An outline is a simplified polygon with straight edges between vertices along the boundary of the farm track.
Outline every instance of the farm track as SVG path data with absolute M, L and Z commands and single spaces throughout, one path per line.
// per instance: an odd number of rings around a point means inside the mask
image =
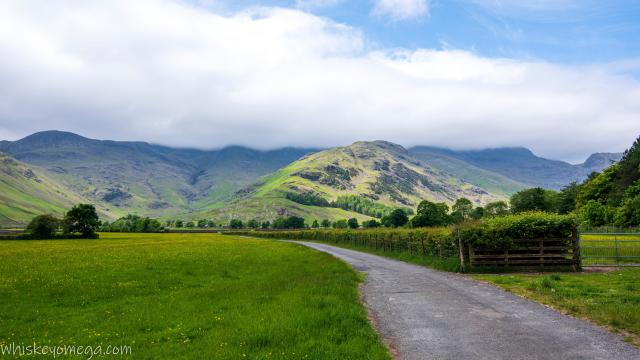
M 559 313 L 542 305 L 519 297 L 491 285 L 476 281 L 457 274 L 442 272 L 378 256 L 318 243 L 295 242 L 333 255 L 352 265 L 356 270 L 366 273 L 366 279 L 362 287 L 363 299 L 381 336 L 399 359 L 640 359 L 640 351 L 623 341 L 621 337 L 601 328 Z

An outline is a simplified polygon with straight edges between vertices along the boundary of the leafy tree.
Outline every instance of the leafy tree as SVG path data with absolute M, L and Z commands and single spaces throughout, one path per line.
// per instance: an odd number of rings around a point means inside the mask
M 83 237 L 93 237 L 100 224 L 98 215 L 94 206 L 90 204 L 78 204 L 67 212 L 63 220 L 63 230 L 65 234 L 78 233 L 82 234 Z
M 594 200 L 589 200 L 585 206 L 581 209 L 582 215 L 582 219 L 590 226 L 600 226 L 604 225 L 608 223 L 608 210 L 606 206 L 601 204 Z
M 255 219 L 251 219 L 247 224 L 248 227 L 250 228 L 257 229 L 259 226 L 259 222 Z
M 464 198 L 457 199 L 452 208 L 453 211 L 451 215 L 452 221 L 456 222 L 460 222 L 468 220 L 471 218 L 471 214 L 473 210 L 473 204 L 468 198 Z
M 183 228 L 184 226 L 184 224 L 182 220 L 176 220 L 175 223 L 175 227 L 178 228 Z
M 261 227 L 263 229 L 269 229 L 271 227 L 271 223 L 268 221 L 264 221 L 266 222 L 262 222 Z
M 207 227 L 212 228 L 213 228 L 217 225 L 211 220 L 208 220 L 207 223 Z
M 494 202 L 491 202 L 485 205 L 484 212 L 485 216 L 491 217 L 508 215 L 509 213 L 509 208 L 508 204 L 504 201 L 498 201 Z
M 311 227 L 314 228 L 314 229 L 319 227 L 320 226 L 317 220 L 314 220 L 312 223 Z
M 287 217 L 281 217 L 274 220 L 273 225 L 273 229 L 301 229 L 305 227 L 304 218 L 293 216 Z
M 32 236 L 30 237 L 41 239 L 46 239 L 50 238 L 55 234 L 58 229 L 60 225 L 60 220 L 52 215 L 38 215 L 32 219 L 26 228 L 26 232 Z
M 350 218 L 347 222 L 349 228 L 354 229 L 355 229 L 359 228 L 359 224 L 357 219 L 355 218 Z
M 377 221 L 373 219 L 370 220 L 366 221 L 365 220 L 362 224 L 364 228 L 375 228 L 380 227 L 381 224 Z
M 242 220 L 238 219 L 231 219 L 229 223 L 229 227 L 233 229 L 240 229 L 244 227 Z
M 553 196 L 555 192 L 545 190 L 539 187 L 526 189 L 516 193 L 511 197 L 511 211 L 516 214 L 518 213 L 530 211 L 554 211 Z
M 377 218 L 381 218 L 390 214 L 395 208 L 375 202 L 365 197 L 357 195 L 344 195 L 338 197 L 335 201 L 331 203 L 332 207 L 342 208 L 342 209 L 355 212 Z M 406 213 L 412 214 L 412 209 L 405 209 Z
M 418 205 L 416 216 L 413 217 L 412 224 L 415 227 L 423 227 L 444 226 L 451 223 L 451 218 L 448 213 L 449 207 L 444 203 L 436 203 L 425 200 Z
M 190 229 L 195 227 L 195 225 L 193 221 L 190 221 L 186 223 L 185 226 L 185 227 Z
M 323 219 L 321 222 L 321 227 L 326 228 L 332 227 L 331 226 L 331 222 L 327 219 Z
M 470 215 L 470 218 L 474 220 L 479 220 L 483 218 L 485 214 L 485 209 L 482 207 L 478 207 L 474 208 Z
M 338 220 L 333 223 L 333 228 L 340 229 L 344 229 L 348 227 L 348 225 L 347 220 L 343 219 L 339 220 Z
M 557 195 L 557 209 L 558 213 L 563 214 L 567 214 L 573 212 L 576 208 L 576 201 L 579 189 L 579 187 L 576 182 L 572 182 L 572 183 L 564 187 Z
M 406 212 L 402 209 L 395 209 L 387 216 L 383 217 L 381 221 L 384 226 L 389 227 L 399 227 L 403 226 L 408 223 L 408 218 Z
M 122 217 L 110 224 L 107 223 L 102 225 L 103 231 L 116 232 L 142 232 L 147 233 L 162 232 L 165 230 L 162 224 L 157 220 L 130 214 L 128 216 Z
M 315 193 L 305 192 L 306 193 L 301 193 L 287 192 L 285 195 L 286 198 L 297 203 L 305 205 L 315 206 L 326 207 L 330 206 L 330 203 L 319 194 Z
M 205 228 L 207 225 L 207 220 L 203 219 L 199 220 L 198 219 L 197 226 L 199 228 Z

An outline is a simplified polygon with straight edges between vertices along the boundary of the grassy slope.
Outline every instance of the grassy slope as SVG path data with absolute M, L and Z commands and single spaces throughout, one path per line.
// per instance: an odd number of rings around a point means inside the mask
M 516 294 L 545 304 L 579 318 L 588 319 L 623 334 L 628 341 L 640 347 L 640 268 L 630 268 L 607 273 L 594 273 L 551 275 L 474 275 L 474 278 L 491 282 Z
M 365 310 L 358 300 L 358 275 L 345 264 L 330 256 L 293 244 L 207 234 L 103 234 L 100 240 L 78 241 L 0 241 L 0 344 L 37 342 L 42 345 L 131 345 L 135 358 L 216 359 L 348 359 L 353 358 L 388 359 L 389 355 L 368 323 Z
M 35 215 L 48 213 L 60 216 L 74 204 L 89 201 L 71 191 L 56 181 L 47 176 L 44 171 L 36 167 L 28 166 L 9 157 L 0 154 L 0 226 L 11 226 L 28 222 Z M 108 215 L 102 212 L 103 217 Z
M 391 170 L 384 173 L 393 175 L 393 164 L 400 165 L 427 179 L 436 187 L 440 187 L 443 191 L 433 191 L 422 185 L 416 179 L 411 191 L 402 190 L 400 185 L 389 185 L 407 200 L 409 204 L 401 204 L 387 193 L 380 193 L 378 202 L 391 206 L 406 207 L 416 206 L 421 200 L 427 199 L 450 203 L 463 196 L 476 200 L 481 203 L 504 198 L 507 192 L 496 194 L 486 193 L 482 194 L 474 192 L 472 184 L 461 180 L 444 171 L 426 164 L 419 165 L 408 157 L 405 150 L 396 145 L 380 142 L 357 142 L 350 146 L 331 149 L 309 155 L 267 176 L 254 188 L 253 192 L 229 205 L 220 208 L 213 213 L 231 213 L 240 208 L 249 209 L 246 218 L 253 217 L 263 218 L 269 214 L 285 207 L 292 213 L 310 219 L 321 219 L 327 217 L 331 219 L 352 217 L 367 218 L 352 212 L 345 213 L 341 210 L 299 205 L 283 198 L 287 192 L 313 192 L 321 195 L 329 201 L 335 200 L 339 195 L 356 194 L 376 195 L 371 188 L 372 184 L 377 183 L 383 171 L 376 167 L 376 162 L 388 161 Z M 327 174 L 326 165 L 333 164 L 344 169 L 356 169 L 359 173 L 347 181 L 345 190 L 298 176 L 302 172 Z M 398 181 L 409 180 L 401 177 Z M 250 209 L 260 209 L 255 211 Z

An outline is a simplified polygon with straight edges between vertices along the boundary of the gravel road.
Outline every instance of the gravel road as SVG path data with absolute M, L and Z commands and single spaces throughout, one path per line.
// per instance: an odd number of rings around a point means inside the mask
M 491 285 L 479 282 L 457 274 L 446 273 L 382 257 L 318 243 L 296 242 L 333 255 L 347 262 L 357 270 L 367 274 L 362 288 L 363 298 L 378 331 L 398 359 L 628 359 L 640 359 L 640 351 L 625 343 L 620 337 L 594 325 L 561 314 L 537 303 L 523 299 Z

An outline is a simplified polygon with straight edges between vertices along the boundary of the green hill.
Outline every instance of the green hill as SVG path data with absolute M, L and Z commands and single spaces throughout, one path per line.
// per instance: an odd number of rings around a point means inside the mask
M 232 204 L 212 212 L 218 215 L 234 213 L 234 209 L 256 209 L 249 212 L 250 216 L 261 218 L 268 218 L 273 215 L 292 214 L 316 219 L 355 216 L 353 211 L 346 213 L 341 209 L 334 208 L 330 203 L 349 195 L 354 196 L 369 204 L 375 204 L 392 209 L 396 207 L 414 209 L 421 200 L 428 199 L 433 201 L 451 203 L 461 197 L 466 197 L 479 204 L 506 198 L 507 191 L 492 193 L 483 188 L 462 180 L 439 168 L 414 158 L 400 145 L 382 141 L 373 142 L 357 142 L 349 146 L 335 148 L 311 154 L 263 178 L 261 182 L 245 189 Z
M 88 202 L 88 200 L 76 194 L 46 175 L 46 171 L 39 168 L 22 163 L 5 154 L 0 153 L 0 225 L 9 226 L 23 225 L 36 215 L 48 213 L 61 217 L 72 205 L 83 202 Z M 108 218 L 113 217 L 104 209 L 99 209 L 102 216 Z

